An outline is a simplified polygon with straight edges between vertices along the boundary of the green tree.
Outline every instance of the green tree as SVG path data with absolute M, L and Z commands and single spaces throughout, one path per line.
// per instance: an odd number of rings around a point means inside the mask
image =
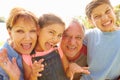
M 93 28 L 95 27 L 91 24 L 89 22 L 86 16 L 77 16 L 74 18 L 78 18 L 76 19 L 81 20 L 84 25 L 87 29 Z M 117 20 L 116 23 L 116 25 L 120 27 L 120 4 L 114 7 L 114 8 Z
M 82 22 L 86 29 L 93 28 L 94 26 L 90 24 L 86 16 L 78 16 L 74 17 L 76 18 Z
M 117 20 L 116 23 L 116 25 L 120 27 L 120 4 L 114 7 L 114 8 Z
M 0 22 L 5 22 L 5 18 L 4 17 L 0 17 Z

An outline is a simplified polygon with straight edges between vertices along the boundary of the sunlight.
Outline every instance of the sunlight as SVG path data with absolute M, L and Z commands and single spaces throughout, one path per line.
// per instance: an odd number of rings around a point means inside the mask
M 48 0 L 35 0 L 37 1 L 29 0 L 0 0 L 0 6 L 1 4 L 0 11 L 3 11 L 0 14 L 0 16 L 5 16 L 7 19 L 7 15 L 8 16 L 11 9 L 16 6 L 22 7 L 29 10 L 33 12 L 37 15 L 39 16 L 44 13 L 53 13 L 58 15 L 64 18 L 65 17 L 77 16 L 82 15 L 83 17 L 84 13 L 84 9 L 86 5 L 89 1 L 92 1 L 90 0 L 50 0 L 52 1 Z M 119 4 L 120 2 L 119 0 L 110 0 L 113 5 Z
M 0 9 L 1 13 L 0 11 L 0 17 L 2 16 L 6 18 L 7 18 L 11 9 L 16 6 L 21 7 L 22 7 L 33 12 L 39 17 L 41 14 L 46 13 L 53 13 L 59 16 L 64 20 L 65 20 L 71 17 L 78 16 L 82 16 L 86 15 L 84 13 L 84 9 L 86 5 L 89 1 L 92 1 L 90 0 L 0 0 L 0 7 L 1 5 Z M 3 36 L 1 37 L 0 37 L 0 41 L 4 40 L 5 41 L 8 36 L 5 29 L 7 28 L 3 27 L 6 25 L 4 25 L 0 30 L 0 36 Z M 114 6 L 118 4 L 120 4 L 120 0 L 110 0 L 113 6 Z M 2 26 L 1 24 L 0 27 Z

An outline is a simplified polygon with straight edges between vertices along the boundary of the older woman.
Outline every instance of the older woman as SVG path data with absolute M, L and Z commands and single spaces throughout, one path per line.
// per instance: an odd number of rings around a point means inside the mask
M 34 47 L 36 43 L 37 37 L 37 32 L 36 34 L 37 28 L 37 18 L 30 12 L 21 8 L 15 8 L 13 9 L 12 9 L 9 17 L 7 21 L 7 25 L 6 23 L 8 33 L 9 33 L 10 38 L 3 46 L 0 53 L 0 80 L 24 80 L 23 73 L 23 68 L 21 55 L 24 54 L 30 54 Z

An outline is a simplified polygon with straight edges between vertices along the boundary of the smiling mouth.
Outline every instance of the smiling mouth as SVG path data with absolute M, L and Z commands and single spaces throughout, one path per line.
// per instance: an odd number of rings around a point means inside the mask
M 27 50 L 31 48 L 32 44 L 33 43 L 27 43 L 25 44 L 21 44 L 23 49 Z
M 110 25 L 111 23 L 112 25 L 112 21 L 111 20 L 107 22 L 102 24 L 102 26 L 104 26 L 105 27 Z
M 74 46 L 67 46 L 68 49 L 72 51 L 75 50 L 76 47 Z

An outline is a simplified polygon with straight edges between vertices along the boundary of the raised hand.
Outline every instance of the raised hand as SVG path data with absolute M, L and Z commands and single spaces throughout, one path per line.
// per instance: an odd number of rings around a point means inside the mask
M 69 63 L 69 67 L 67 71 L 67 75 L 71 78 L 69 79 L 72 80 L 74 76 L 75 73 L 79 73 L 90 74 L 89 69 L 88 71 L 89 67 L 82 67 L 75 63 Z
M 43 76 L 42 75 L 40 72 L 44 70 L 44 65 L 41 63 L 45 60 L 43 59 L 38 60 L 40 61 L 34 61 L 33 65 L 32 66 L 32 67 L 31 80 L 37 80 L 37 77 Z
M 12 58 L 12 61 L 9 60 L 7 53 L 7 49 L 2 49 L 0 52 L 0 66 L 8 75 L 10 79 L 11 80 L 19 80 L 20 76 L 20 71 L 17 64 L 16 59 L 17 58 Z

